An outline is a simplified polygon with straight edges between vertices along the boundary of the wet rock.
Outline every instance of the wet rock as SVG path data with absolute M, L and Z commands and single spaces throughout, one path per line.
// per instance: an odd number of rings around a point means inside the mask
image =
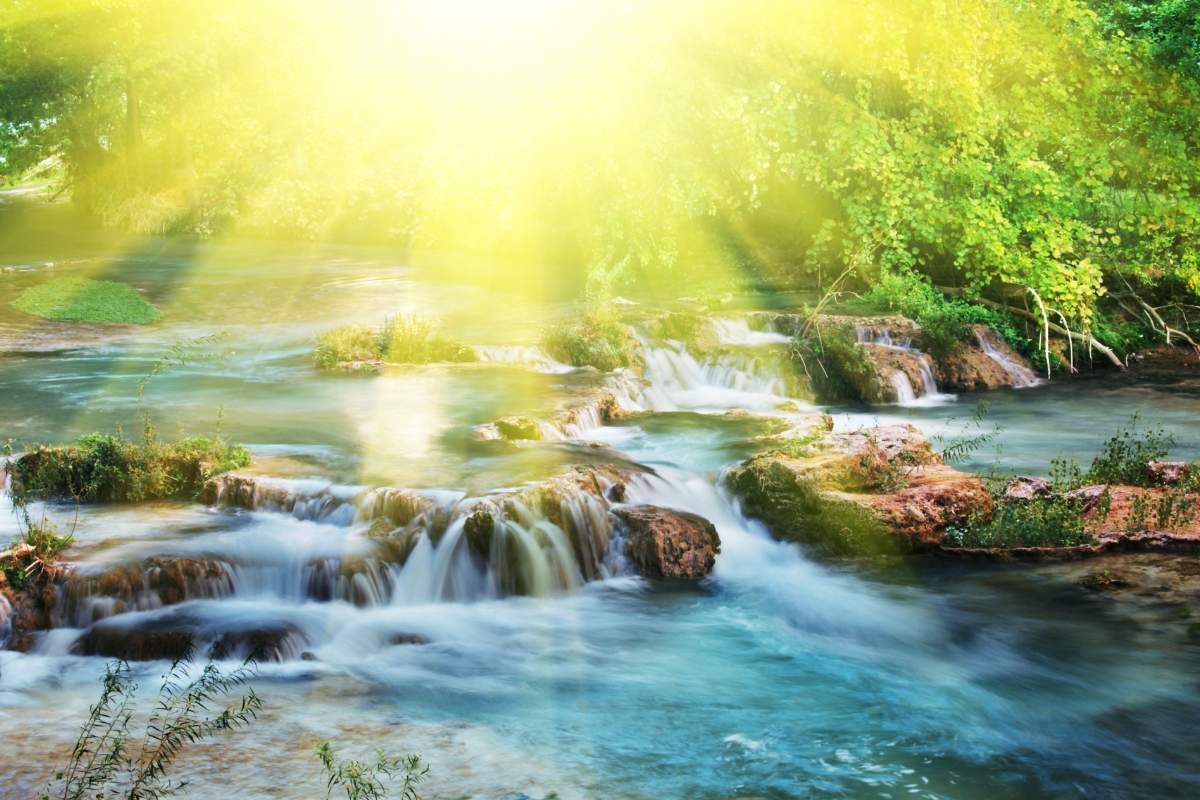
M 1054 496 L 1062 497 L 1074 503 L 1082 503 L 1082 513 L 1086 515 L 1095 507 L 1109 490 L 1108 486 L 1101 484 L 1084 487 L 1061 493 Z
M 1025 476 L 1017 476 L 1006 485 L 1005 492 L 1006 497 L 1018 500 L 1026 500 L 1050 494 L 1052 490 L 1052 484 L 1047 479 Z
M 464 522 L 463 534 L 472 550 L 482 558 L 487 559 L 491 550 L 493 535 L 497 519 L 493 512 L 480 508 L 469 515 Z
M 697 579 L 707 576 L 713 568 L 716 554 L 720 552 L 720 539 L 715 527 L 706 519 L 698 515 L 647 505 L 613 510 L 613 514 L 625 522 L 627 528 L 625 554 L 636 566 L 640 574 L 648 577 L 678 579 Z
M 213 654 L 215 658 L 244 660 L 250 658 L 259 661 L 280 662 L 302 657 L 302 651 L 297 645 L 298 633 L 288 628 L 278 629 L 257 629 L 226 632 L 219 637 L 213 647 Z
M 400 633 L 393 635 L 390 639 L 391 645 L 426 645 L 430 643 L 430 640 L 422 635 L 410 633 Z
M 861 347 L 872 369 L 855 383 L 863 401 L 874 404 L 886 404 L 899 402 L 937 392 L 937 384 L 932 380 L 934 363 L 930 355 L 913 350 L 905 350 L 873 344 L 863 344 Z
M 192 650 L 194 643 L 193 633 L 180 631 L 157 632 L 153 631 L 136 631 L 108 625 L 95 625 L 71 648 L 73 653 L 86 656 L 102 656 L 110 658 L 120 658 L 131 661 L 170 660 L 181 658 Z
M 518 416 L 500 418 L 494 422 L 495 427 L 502 436 L 510 440 L 538 440 L 543 438 L 541 429 L 537 421 L 528 417 Z
M 1152 486 L 1160 486 L 1176 484 L 1188 477 L 1190 473 L 1190 466 L 1185 462 L 1174 462 L 1152 461 L 1147 465 L 1147 481 Z
M 301 660 L 308 661 L 319 661 L 318 657 L 310 651 L 303 651 L 300 656 Z
M 799 542 L 842 555 L 918 552 L 938 546 L 948 526 L 963 523 L 975 510 L 990 514 L 991 497 L 977 475 L 963 474 L 945 465 L 921 432 L 910 425 L 893 425 L 845 433 L 825 433 L 806 445 L 761 453 L 727 472 L 724 483 L 741 498 L 743 511 L 764 522 L 774 537 Z

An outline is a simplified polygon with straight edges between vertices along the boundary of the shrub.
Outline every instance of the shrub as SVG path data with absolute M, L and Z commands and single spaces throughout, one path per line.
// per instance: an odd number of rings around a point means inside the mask
M 947 530 L 945 539 L 947 546 L 972 548 L 1065 547 L 1072 547 L 1093 542 L 1094 538 L 1087 530 L 1081 501 L 1059 495 L 1048 498 L 1036 498 L 1025 501 L 1007 502 L 997 497 L 990 519 L 977 511 L 970 516 L 965 525 L 952 527 Z M 1106 516 L 1107 503 L 1102 500 L 1101 516 Z
M 28 450 L 11 464 L 11 493 L 18 503 L 58 498 L 73 498 L 80 501 L 139 501 L 174 497 L 195 498 L 210 477 L 251 464 L 250 453 L 243 447 L 204 437 L 182 438 L 173 443 L 161 443 L 149 425 L 141 444 L 108 434 L 93 433 L 80 437 L 74 445 L 62 447 L 37 446 Z
M 553 323 L 543 331 L 540 343 L 548 355 L 561 362 L 578 367 L 591 366 L 605 372 L 631 365 L 630 352 L 636 348 L 636 343 L 628 329 L 620 320 L 616 311 L 609 305 L 596 303 L 587 306 Z
M 1102 445 L 1101 452 L 1094 460 L 1085 478 L 1087 482 L 1095 484 L 1117 484 L 1147 486 L 1147 468 L 1150 461 L 1164 460 L 1175 443 L 1174 434 L 1165 433 L 1162 428 L 1138 430 L 1139 415 L 1135 413 L 1128 424 Z
M 44 518 L 38 523 L 26 516 L 26 530 L 24 535 L 10 545 L 0 557 L 0 571 L 8 584 L 17 589 L 22 588 L 30 578 L 43 571 L 54 573 L 54 565 L 61 553 L 75 542 L 73 535 L 59 536 L 57 526 L 48 523 Z
M 416 315 L 388 317 L 378 329 L 359 325 L 341 326 L 319 334 L 313 354 L 314 361 L 318 367 L 329 369 L 343 363 L 358 362 L 373 364 L 389 363 L 404 364 L 423 364 L 437 362 L 464 362 L 476 360 L 473 348 L 454 337 L 441 333 L 434 322 Z
M 857 336 L 853 330 L 840 326 L 827 326 L 815 330 L 806 337 L 798 335 L 792 338 L 791 351 L 793 360 L 798 360 L 820 397 L 828 401 L 857 399 L 863 396 L 864 390 L 874 375 L 874 368 L 864 349 L 858 345 Z
M 145 324 L 159 320 L 162 316 L 158 309 L 144 300 L 135 289 L 125 284 L 108 281 L 98 281 L 82 278 L 64 278 L 52 280 L 26 290 L 12 304 L 17 309 L 30 314 L 61 321 L 110 322 Z

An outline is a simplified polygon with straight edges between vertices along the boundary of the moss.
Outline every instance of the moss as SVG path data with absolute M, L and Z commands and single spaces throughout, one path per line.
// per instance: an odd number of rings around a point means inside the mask
M 793 341 L 792 356 L 811 381 L 813 388 L 821 399 L 827 402 L 861 400 L 868 392 L 868 388 L 875 374 L 875 369 L 865 351 L 858 343 L 856 333 L 848 327 L 833 324 L 811 334 L 806 338 L 796 337 Z
M 12 305 L 23 312 L 50 319 L 64 321 L 111 322 L 143 324 L 159 320 L 162 316 L 158 309 L 144 300 L 135 289 L 125 284 L 108 281 L 98 281 L 81 278 L 65 278 L 52 280 L 26 290 Z
M 312 356 L 316 365 L 327 369 L 350 363 L 377 365 L 384 363 L 403 364 L 423 364 L 439 362 L 467 362 L 476 360 L 473 348 L 456 338 L 439 332 L 435 322 L 416 315 L 388 317 L 378 329 L 357 325 L 339 327 L 320 333 Z
M 596 304 L 588 306 L 572 315 L 556 321 L 544 330 L 540 342 L 543 349 L 555 360 L 578 367 L 591 366 L 602 371 L 611 371 L 620 367 L 628 367 L 632 364 L 630 354 L 636 350 L 638 344 L 625 325 L 621 323 L 615 310 L 609 306 Z
M 192 499 L 198 497 L 205 481 L 213 476 L 251 464 L 250 454 L 244 447 L 202 437 L 180 439 L 173 443 L 162 443 L 153 436 L 152 431 L 141 444 L 107 434 L 94 433 L 80 437 L 74 445 L 62 447 L 35 446 L 13 462 L 11 492 L 16 500 L 23 503 L 52 498 L 77 498 L 82 501 L 139 501 L 177 497 Z
M 741 498 L 743 512 L 762 521 L 775 538 L 815 547 L 838 555 L 861 556 L 896 553 L 898 549 L 884 526 L 872 511 L 854 502 L 832 498 L 822 494 L 813 482 L 801 480 L 785 466 L 768 455 L 754 459 L 730 475 L 727 486 Z

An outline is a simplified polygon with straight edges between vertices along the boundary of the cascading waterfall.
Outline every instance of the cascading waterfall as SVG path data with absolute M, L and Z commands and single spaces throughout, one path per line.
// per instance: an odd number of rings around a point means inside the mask
M 920 385 L 915 387 L 909 375 L 904 369 L 892 368 L 886 378 L 895 391 L 897 405 L 908 407 L 940 404 L 953 399 L 954 395 L 944 394 L 939 391 L 934 374 L 932 357 L 912 346 L 912 337 L 893 337 L 891 329 L 885 326 L 870 326 L 860 325 L 855 327 L 857 344 L 881 347 L 907 354 L 912 365 L 920 376 Z
M 578 368 L 556 361 L 539 347 L 514 345 L 512 346 L 474 346 L 476 358 L 479 362 L 514 364 L 550 374 L 560 374 L 574 371 Z

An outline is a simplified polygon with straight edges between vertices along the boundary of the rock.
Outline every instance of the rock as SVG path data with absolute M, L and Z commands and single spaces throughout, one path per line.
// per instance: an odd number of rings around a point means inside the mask
M 539 440 L 543 438 L 542 431 L 537 421 L 527 417 L 519 416 L 512 416 L 496 420 L 494 424 L 501 435 L 510 440 Z
M 281 662 L 302 656 L 302 650 L 297 646 L 298 634 L 293 630 L 285 627 L 277 629 L 259 629 L 225 632 L 215 643 L 213 653 L 216 658 L 243 660 L 251 657 L 257 661 Z
M 392 636 L 390 640 L 391 644 L 396 645 L 425 645 L 429 644 L 430 640 L 422 635 L 407 633 L 399 633 Z
M 636 566 L 640 574 L 647 577 L 677 579 L 697 579 L 707 576 L 713 568 L 716 554 L 720 552 L 720 539 L 715 527 L 706 519 L 697 515 L 648 505 L 615 509 L 612 513 L 625 522 L 627 529 L 625 554 Z
M 815 546 L 842 556 L 929 550 L 943 542 L 946 527 L 964 522 L 975 510 L 990 515 L 991 497 L 978 476 L 961 473 L 945 465 L 921 432 L 910 425 L 893 425 L 845 433 L 825 433 L 803 447 L 765 452 L 726 472 L 725 484 L 741 498 L 743 512 L 764 522 L 775 538 Z
M 1159 486 L 1175 484 L 1185 479 L 1190 473 L 1190 466 L 1185 462 L 1172 462 L 1152 461 L 1147 464 L 1146 478 L 1151 486 Z
M 485 560 L 489 558 L 492 542 L 494 529 L 498 518 L 490 511 L 480 508 L 468 516 L 464 523 L 463 534 L 472 550 Z
M 1037 383 L 1037 377 L 1028 361 L 1019 355 L 988 326 L 980 324 L 973 326 L 971 333 L 974 344 L 961 343 L 950 352 L 942 354 L 936 359 L 936 377 L 939 387 L 946 391 L 967 391 L 1016 386 L 1029 386 Z
M 861 344 L 861 348 L 871 367 L 870 373 L 854 383 L 863 400 L 873 404 L 890 404 L 936 392 L 937 385 L 933 378 L 934 361 L 930 355 L 914 350 L 905 350 L 876 344 Z
M 165 659 L 170 660 L 181 658 L 192 649 L 194 637 L 192 633 L 179 631 L 156 632 L 152 631 L 134 631 L 111 625 L 95 625 L 73 645 L 72 652 L 79 655 L 126 659 L 130 661 L 141 661 Z
M 1025 476 L 1017 476 L 1006 485 L 1005 492 L 1006 497 L 1018 500 L 1028 500 L 1036 497 L 1051 494 L 1052 486 L 1048 480 L 1040 478 Z
M 1055 496 L 1064 498 L 1070 501 L 1082 503 L 1082 513 L 1086 514 L 1093 509 L 1108 490 L 1107 485 L 1093 485 L 1061 493 Z

